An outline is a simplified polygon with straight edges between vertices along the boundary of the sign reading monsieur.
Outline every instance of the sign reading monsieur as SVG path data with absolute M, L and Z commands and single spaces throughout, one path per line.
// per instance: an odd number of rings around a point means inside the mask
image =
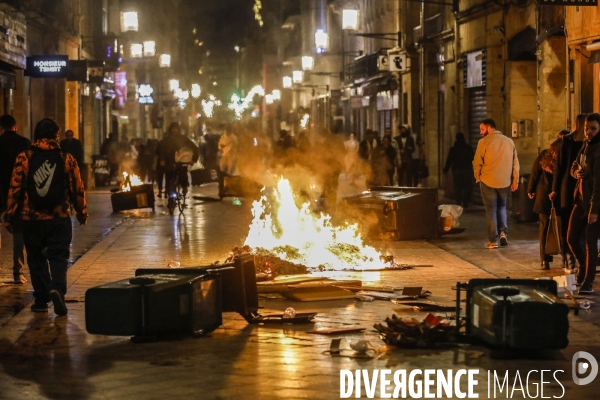
M 35 56 L 27 57 L 25 74 L 26 76 L 44 78 L 63 78 L 67 77 L 67 71 L 68 55 L 54 55 L 52 56 Z

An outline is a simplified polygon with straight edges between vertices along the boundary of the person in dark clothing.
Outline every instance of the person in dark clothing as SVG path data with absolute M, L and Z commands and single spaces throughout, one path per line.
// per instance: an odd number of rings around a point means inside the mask
M 574 193 L 577 180 L 570 173 L 570 169 L 584 143 L 585 137 L 584 129 L 586 114 L 578 114 L 576 121 L 576 129 L 569 134 L 564 136 L 558 151 L 556 168 L 553 175 L 552 190 L 549 196 L 553 200 L 561 221 L 561 244 L 564 266 L 566 273 L 574 273 L 576 269 L 576 258 L 567 242 L 567 235 L 569 228 L 570 220 L 574 205 Z
M 394 138 L 398 145 L 399 158 L 398 163 L 399 163 L 398 170 L 398 186 L 412 186 L 413 182 L 413 175 L 412 170 L 413 166 L 412 159 L 412 155 L 415 151 L 416 148 L 414 139 L 411 135 L 408 125 L 403 125 L 399 128 L 400 134 Z
M 386 135 L 382 140 L 382 145 L 374 149 L 373 154 L 373 163 L 374 181 L 375 185 L 381 185 L 385 186 L 393 184 L 393 179 L 395 171 L 397 153 L 393 146 L 391 137 Z
M 472 147 L 466 143 L 464 134 L 461 132 L 456 133 L 456 140 L 453 146 L 450 148 L 443 172 L 447 173 L 451 167 L 452 171 L 455 199 L 457 204 L 467 209 L 469 203 L 472 189 L 474 172 L 472 163 L 474 156 L 474 152 Z
M 363 174 L 366 178 L 367 187 L 373 186 L 374 182 L 375 173 L 373 170 L 372 158 L 374 152 L 376 148 L 380 146 L 379 138 L 377 138 L 372 130 L 368 129 L 366 131 L 365 138 L 359 143 L 359 147 L 358 152 L 359 158 L 363 160 Z
M 598 218 L 600 210 L 600 160 L 600 114 L 594 112 L 586 117 L 585 128 L 586 141 L 577 155 L 576 159 L 571 167 L 571 175 L 578 180 L 576 187 L 575 202 L 570 220 L 567 238 L 568 243 L 580 266 L 577 275 L 577 283 L 581 285 L 578 294 L 590 294 L 594 292 L 592 287 L 595 276 L 598 258 L 598 240 L 600 236 L 600 222 Z M 581 243 L 581 238 L 585 234 L 585 250 Z
M 47 312 L 49 300 L 53 303 L 55 313 L 59 316 L 65 316 L 68 312 L 64 299 L 67 289 L 67 273 L 72 235 L 71 206 L 77 211 L 76 217 L 80 224 L 86 224 L 88 220 L 85 192 L 78 165 L 73 156 L 61 150 L 58 142 L 59 128 L 58 124 L 50 118 L 44 118 L 36 126 L 34 132 L 34 142 L 31 149 L 20 153 L 17 157 L 12 175 L 5 220 L 10 230 L 21 223 L 28 256 L 28 262 L 33 288 L 35 301 L 31 308 L 31 312 Z M 37 164 L 38 157 L 49 157 L 48 153 L 57 153 L 60 161 L 51 165 L 47 158 L 44 165 Z M 31 176 L 39 177 L 48 174 L 40 183 L 45 183 L 41 189 Z M 48 193 L 55 193 L 58 197 L 50 200 L 43 197 Z M 27 182 L 32 182 L 34 187 L 29 186 Z
M 115 133 L 110 133 L 108 138 L 104 140 L 101 146 L 100 154 L 107 157 L 109 162 L 110 170 L 110 179 L 116 178 L 119 171 L 119 166 L 120 162 L 119 157 L 119 146 L 117 136 Z
M 74 157 L 78 164 L 80 169 L 84 166 L 84 153 L 82 144 L 80 140 L 74 138 L 74 132 L 71 130 L 67 130 L 65 133 L 65 139 L 60 142 L 60 146 L 62 150 L 70 154 Z
M 157 183 L 158 189 L 158 193 L 157 197 L 162 199 L 163 185 L 163 181 L 165 177 L 166 153 L 166 146 L 168 142 L 167 139 L 169 135 L 169 131 L 165 132 L 162 140 L 160 140 L 156 146 L 155 155 L 156 155 L 155 174 L 155 178 Z
M 379 139 L 375 135 L 373 131 L 369 129 L 366 130 L 365 138 L 359 144 L 359 148 L 358 153 L 360 158 L 366 163 L 370 162 L 371 157 L 373 149 L 379 145 Z
M 193 155 L 190 163 L 193 164 L 198 160 L 200 154 L 197 146 L 188 138 L 181 134 L 181 129 L 179 124 L 173 121 L 168 128 L 169 135 L 165 139 L 164 157 L 165 167 L 165 176 L 166 182 L 165 187 L 166 193 L 173 189 L 168 187 L 175 173 L 179 172 L 179 183 L 182 188 L 182 192 L 185 197 L 187 193 L 189 185 L 187 165 L 176 160 L 176 154 L 184 149 L 191 151 Z
M 154 183 L 155 176 L 155 172 L 154 168 L 155 164 L 155 157 L 157 142 L 155 139 L 147 139 L 146 144 L 141 146 L 139 157 L 140 173 L 140 178 L 143 182 L 147 177 L 147 182 Z
M 2 209 L 6 206 L 10 187 L 10 183 L 13 170 L 17 156 L 22 152 L 30 148 L 30 140 L 17 133 L 18 127 L 15 119 L 10 115 L 7 114 L 0 117 L 0 188 L 2 188 Z M 19 284 L 25 284 L 27 280 L 24 275 L 25 257 L 26 252 L 23 240 L 23 235 L 19 225 L 16 225 L 12 232 L 13 236 L 13 273 L 14 283 Z
M 550 263 L 553 259 L 551 255 L 546 255 L 546 241 L 549 223 L 549 217 L 552 206 L 552 200 L 548 197 L 551 190 L 553 179 L 553 174 L 556 167 L 556 156 L 561 143 L 560 139 L 552 143 L 549 148 L 542 151 L 534 161 L 528 184 L 528 198 L 534 199 L 534 204 L 533 211 L 538 214 L 539 220 L 539 234 L 540 256 L 541 268 L 545 270 L 550 270 Z

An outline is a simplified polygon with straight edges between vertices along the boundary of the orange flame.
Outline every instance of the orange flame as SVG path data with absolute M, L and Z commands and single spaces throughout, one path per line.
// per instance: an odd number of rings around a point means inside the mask
M 274 203 L 269 203 L 267 198 L 264 194 L 260 200 L 254 202 L 252 207 L 253 219 L 245 244 L 255 249 L 262 248 L 275 254 L 282 259 L 291 262 L 304 265 L 311 269 L 323 267 L 328 270 L 369 270 L 380 269 L 390 266 L 381 260 L 381 254 L 374 248 L 364 244 L 363 240 L 356 224 L 346 224 L 342 226 L 333 226 L 330 221 L 332 217 L 322 213 L 316 217 L 309 209 L 310 203 L 305 203 L 298 208 L 290 183 L 287 179 L 281 178 L 273 194 Z M 267 205 L 272 211 L 267 213 Z
M 121 185 L 121 190 L 124 192 L 128 192 L 130 191 L 132 186 L 139 186 L 143 184 L 143 183 L 139 177 L 140 176 L 134 175 L 136 174 L 130 175 L 124 171 L 123 174 L 123 182 Z

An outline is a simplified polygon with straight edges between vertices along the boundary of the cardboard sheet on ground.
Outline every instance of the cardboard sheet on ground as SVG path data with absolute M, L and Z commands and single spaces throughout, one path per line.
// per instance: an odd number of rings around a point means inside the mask
M 362 281 L 358 280 L 335 280 L 327 278 L 313 279 L 308 279 L 299 278 L 295 279 L 289 279 L 278 281 L 275 280 L 263 282 L 258 282 L 257 287 L 258 293 L 282 293 L 299 288 L 334 286 L 355 287 L 359 291 L 362 285 Z
M 322 329 L 309 331 L 306 333 L 313 334 L 330 335 L 337 334 L 363 332 L 366 328 L 359 327 L 355 327 L 353 328 L 340 328 Z
M 355 295 L 354 293 L 334 286 L 313 286 L 311 287 L 295 288 L 289 291 L 283 293 L 283 295 L 293 300 L 302 301 L 315 301 L 330 300 L 349 299 L 353 299 Z
M 316 312 L 299 312 L 295 314 L 295 317 L 289 318 L 284 318 L 284 314 L 269 314 L 261 315 L 252 320 L 252 323 L 282 324 L 293 324 L 308 323 L 312 323 L 314 318 L 317 314 Z

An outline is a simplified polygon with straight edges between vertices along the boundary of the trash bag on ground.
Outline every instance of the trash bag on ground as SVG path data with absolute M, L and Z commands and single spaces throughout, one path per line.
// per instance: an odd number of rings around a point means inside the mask
M 463 207 L 456 205 L 439 205 L 437 210 L 441 210 L 440 218 L 452 217 L 452 228 L 457 228 L 460 226 L 459 219 L 463 212 Z

